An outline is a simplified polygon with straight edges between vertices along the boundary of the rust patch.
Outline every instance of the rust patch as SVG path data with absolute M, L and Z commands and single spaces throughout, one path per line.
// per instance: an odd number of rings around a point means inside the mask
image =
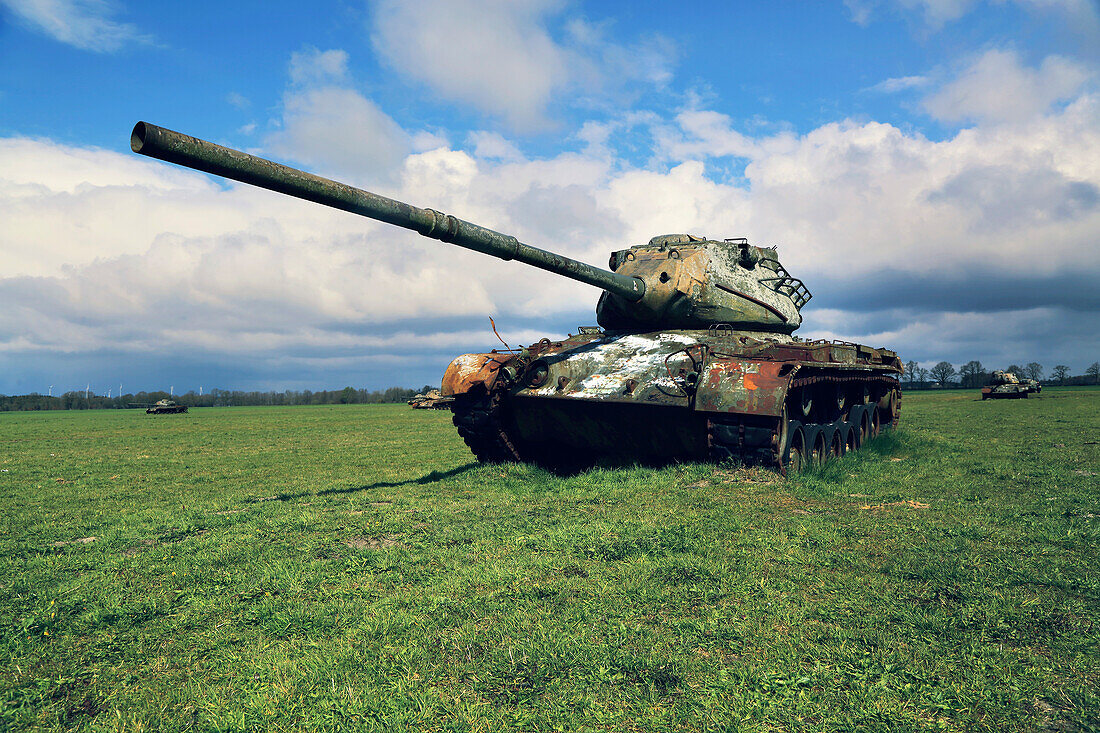
M 447 368 L 442 380 L 442 393 L 444 397 L 451 397 L 469 392 L 477 386 L 482 385 L 488 392 L 492 387 L 502 366 L 513 357 L 508 354 L 482 353 L 462 355 L 453 360 Z
M 715 360 L 705 367 L 696 401 L 697 409 L 703 411 L 772 416 L 781 415 L 790 380 L 790 374 L 780 375 L 785 365 L 779 362 L 750 360 L 735 358 Z

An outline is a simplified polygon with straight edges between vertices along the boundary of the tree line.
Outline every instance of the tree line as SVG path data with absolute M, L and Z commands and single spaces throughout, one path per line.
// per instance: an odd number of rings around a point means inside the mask
M 80 391 L 69 391 L 57 397 L 32 393 L 25 395 L 0 395 L 0 411 L 92 409 L 121 409 L 143 407 L 162 399 L 170 399 L 189 407 L 215 407 L 277 405 L 370 404 L 403 403 L 419 392 L 427 392 L 432 386 L 425 386 L 419 390 L 397 387 L 371 391 L 348 386 L 340 390 L 266 391 L 248 391 L 215 389 L 205 394 L 197 394 L 193 391 L 174 396 L 162 391 L 144 391 L 111 397 Z
M 926 389 L 936 387 L 948 387 L 977 388 L 988 384 L 992 371 L 985 368 L 980 361 L 973 360 L 961 365 L 957 370 L 951 362 L 941 361 L 930 368 L 921 367 L 916 361 L 911 360 L 905 364 L 905 374 L 902 381 L 911 389 Z M 1100 362 L 1093 362 L 1085 371 L 1083 375 L 1071 376 L 1067 365 L 1055 365 L 1049 376 L 1045 378 L 1044 367 L 1035 361 L 1022 366 L 1017 364 L 1008 365 L 1003 371 L 1013 373 L 1020 379 L 1032 379 L 1043 384 L 1064 386 L 1070 385 L 1100 384 Z

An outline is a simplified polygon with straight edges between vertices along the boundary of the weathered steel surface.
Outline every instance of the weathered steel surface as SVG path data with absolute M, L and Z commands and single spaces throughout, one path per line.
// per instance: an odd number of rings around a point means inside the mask
M 668 235 L 654 238 L 649 244 L 614 253 L 610 264 L 617 273 L 631 275 L 646 281 L 647 297 L 634 304 L 623 303 L 613 293 L 604 294 L 597 308 L 597 319 L 605 328 L 617 330 L 644 330 L 659 324 L 665 328 L 705 329 L 714 324 L 726 324 L 734 328 L 785 334 L 793 332 L 801 324 L 800 309 L 810 297 L 809 292 L 778 263 L 776 249 L 751 246 L 744 240 L 713 241 L 686 235 Z
M 478 387 L 491 390 L 495 383 L 502 365 L 508 362 L 512 356 L 507 354 L 485 353 L 462 355 L 453 360 L 445 372 L 442 382 L 442 395 L 446 397 L 467 393 Z
M 715 359 L 709 364 L 703 375 L 696 400 L 696 409 L 708 412 L 740 413 L 754 415 L 778 416 L 782 414 L 792 370 L 789 365 L 781 362 L 747 360 L 735 358 Z

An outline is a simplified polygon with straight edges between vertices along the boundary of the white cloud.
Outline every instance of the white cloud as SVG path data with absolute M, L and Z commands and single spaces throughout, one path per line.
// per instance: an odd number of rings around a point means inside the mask
M 59 41 L 81 49 L 96 52 L 115 52 L 130 43 L 149 43 L 152 37 L 142 33 L 132 24 L 113 21 L 109 17 L 114 14 L 113 4 L 104 0 L 0 0 L 4 6 L 25 24 Z
M 411 145 L 411 137 L 372 101 L 353 89 L 333 87 L 287 92 L 283 99 L 284 114 L 281 129 L 269 134 L 267 141 L 270 151 L 277 156 L 292 159 L 307 165 L 323 175 L 340 176 L 357 181 L 387 180 L 401 164 Z
M 667 83 L 673 50 L 667 42 L 655 36 L 625 47 L 606 39 L 605 26 L 574 17 L 567 22 L 563 40 L 554 39 L 548 27 L 549 21 L 561 13 L 565 4 L 560 0 L 375 0 L 370 40 L 381 58 L 400 73 L 427 85 L 439 97 L 471 106 L 488 114 L 501 117 L 516 131 L 546 130 L 552 123 L 547 114 L 547 103 L 565 93 L 611 97 L 631 82 L 659 85 Z
M 879 92 L 889 94 L 895 93 L 911 89 L 924 87 L 929 84 L 931 80 L 926 76 L 914 75 L 887 79 L 868 88 L 867 91 Z
M 267 136 L 266 144 L 273 155 L 305 164 L 322 175 L 342 177 L 350 182 L 369 181 L 375 185 L 390 180 L 397 172 L 404 158 L 413 147 L 420 150 L 443 141 L 430 133 L 411 136 L 373 102 L 354 88 L 348 72 L 348 53 L 339 49 L 322 50 L 308 48 L 292 54 L 288 71 L 290 85 L 282 99 L 282 117 L 274 131 Z
M 972 120 L 992 122 L 1025 120 L 1044 113 L 1052 104 L 1072 98 L 1094 74 L 1081 65 L 1059 56 L 1048 56 L 1037 69 L 1025 67 L 1015 52 L 993 49 L 984 53 L 963 70 L 956 79 L 926 98 L 923 103 L 926 109 L 938 119 L 954 122 Z
M 956 20 L 967 14 L 977 4 L 976 0 L 896 0 L 903 8 L 919 10 L 923 15 L 927 23 L 934 27 L 939 27 L 947 22 Z
M 231 92 L 226 95 L 226 101 L 232 106 L 243 111 L 249 109 L 251 106 L 251 102 L 248 98 L 237 92 Z
M 803 134 L 746 134 L 729 117 L 701 108 L 665 120 L 651 113 L 585 126 L 578 134 L 586 149 L 533 161 L 504 136 L 479 132 L 465 141 L 469 150 L 408 147 L 410 137 L 368 99 L 346 87 L 292 89 L 282 144 L 295 157 L 370 178 L 370 165 L 393 168 L 386 194 L 464 218 L 599 266 L 612 250 L 677 230 L 779 245 L 783 263 L 818 295 L 808 311 L 805 333 L 874 342 L 920 359 L 957 358 L 923 324 L 935 324 L 961 341 L 968 330 L 999 322 L 992 312 L 1027 313 L 1027 333 L 1044 334 L 1035 349 L 1058 346 L 1066 363 L 1098 345 L 1078 323 L 1098 310 L 1086 284 L 1100 279 L 1095 236 L 1100 229 L 1100 99 L 1084 94 L 1061 108 L 1011 123 L 981 124 L 937 142 L 883 123 L 839 122 Z M 189 344 L 230 359 L 256 351 L 326 361 L 354 354 L 397 359 L 425 347 L 419 332 L 456 351 L 485 345 L 439 319 L 479 319 L 491 314 L 514 328 L 508 339 L 528 343 L 537 332 L 530 316 L 590 319 L 595 290 L 527 267 L 423 239 L 412 233 L 245 186 L 218 187 L 203 176 L 135 156 L 23 138 L 0 139 L 0 342 L 9 354 L 75 352 L 106 346 L 154 349 L 158 343 Z M 392 160 L 330 158 L 333 139 L 360 140 L 387 128 L 405 147 Z M 613 156 L 612 143 L 622 129 L 652 133 L 654 166 L 634 167 Z M 744 172 L 729 182 L 712 174 L 733 159 L 744 163 Z
M 309 47 L 301 51 L 293 52 L 289 65 L 289 78 L 292 84 L 306 86 L 321 86 L 346 83 L 348 75 L 348 53 L 340 49 L 321 50 Z
M 523 156 L 518 147 L 499 133 L 486 131 L 474 131 L 467 136 L 467 145 L 474 147 L 474 157 L 512 161 L 521 160 Z
M 844 0 L 854 22 L 863 26 L 868 25 L 878 6 L 892 6 L 906 11 L 919 13 L 929 29 L 938 30 L 947 24 L 962 18 L 981 5 L 977 0 Z M 995 5 L 1018 5 L 1045 19 L 1053 18 L 1074 34 L 1095 39 L 1100 33 L 1100 7 L 1092 0 L 990 0 Z

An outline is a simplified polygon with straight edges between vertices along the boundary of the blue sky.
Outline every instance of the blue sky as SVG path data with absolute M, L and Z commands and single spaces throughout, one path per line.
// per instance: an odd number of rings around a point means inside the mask
M 677 230 L 779 245 L 784 263 L 814 291 L 800 334 L 886 345 L 923 364 L 978 359 L 990 368 L 1031 360 L 1081 371 L 1100 356 L 1097 337 L 1100 213 L 1100 11 L 1092 0 L 853 0 L 831 3 L 655 3 L 437 0 L 311 3 L 188 3 L 184 11 L 107 0 L 0 0 L 0 393 L 107 387 L 278 389 L 435 384 L 452 355 L 491 347 L 490 313 L 508 339 L 524 343 L 590 323 L 597 292 L 515 264 L 493 262 L 378 225 L 138 158 L 128 151 L 128 130 L 140 118 L 474 220 L 601 266 L 609 251 Z

